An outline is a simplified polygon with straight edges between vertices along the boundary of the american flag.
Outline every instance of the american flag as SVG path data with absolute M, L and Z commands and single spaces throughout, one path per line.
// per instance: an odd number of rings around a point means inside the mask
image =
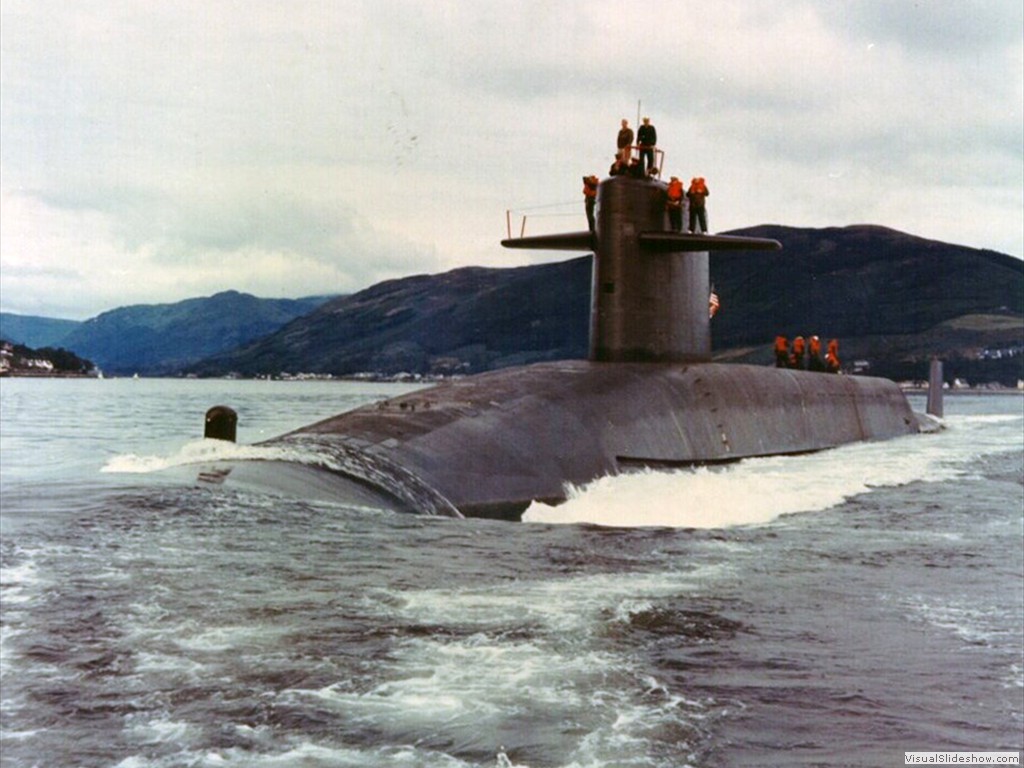
M 709 319 L 714 317 L 720 307 L 720 301 L 716 292 L 712 288 L 709 298 Z

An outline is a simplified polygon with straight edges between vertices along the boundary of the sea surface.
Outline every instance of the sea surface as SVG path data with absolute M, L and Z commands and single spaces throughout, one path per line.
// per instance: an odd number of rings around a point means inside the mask
M 412 386 L 346 382 L 7 379 L 0 381 L 0 758 L 3 768 L 56 767 L 465 768 L 679 768 L 683 766 L 901 766 L 905 750 L 1021 750 L 1024 730 L 1024 399 L 1018 394 L 947 397 L 946 431 L 796 457 L 749 460 L 718 469 L 642 473 L 597 481 L 558 506 L 533 505 L 522 523 L 446 519 L 204 488 L 167 479 L 167 468 L 243 448 L 201 439 L 205 409 L 225 403 L 240 413 L 239 442 L 246 445 Z

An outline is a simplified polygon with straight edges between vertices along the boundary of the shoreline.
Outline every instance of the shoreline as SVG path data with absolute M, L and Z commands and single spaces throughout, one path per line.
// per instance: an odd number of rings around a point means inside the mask
M 67 372 L 59 373 L 49 373 L 25 371 L 5 371 L 0 374 L 0 378 L 49 379 L 89 379 L 102 380 L 131 379 L 228 380 L 265 380 L 258 377 L 250 379 L 246 377 L 193 377 L 169 375 L 159 376 L 116 376 L 104 377 L 99 375 Z M 460 377 L 424 377 L 420 379 L 395 378 L 388 376 L 351 376 L 274 378 L 269 380 L 296 383 L 329 381 L 433 384 L 446 379 Z M 1024 389 L 1006 386 L 1002 387 L 952 388 L 943 390 L 943 396 L 962 396 L 1017 395 L 1024 396 Z M 926 387 L 900 386 L 901 391 L 908 395 L 927 395 L 930 390 Z
M 69 372 L 50 372 L 14 371 L 5 371 L 0 374 L 0 378 L 68 378 L 99 379 L 100 377 L 94 374 L 77 373 Z

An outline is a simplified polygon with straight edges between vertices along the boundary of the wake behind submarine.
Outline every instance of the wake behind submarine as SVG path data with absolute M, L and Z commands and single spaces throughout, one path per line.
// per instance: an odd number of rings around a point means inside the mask
M 276 461 L 224 461 L 199 475 L 208 482 L 246 485 L 287 494 L 367 504 L 411 513 L 518 520 L 533 500 L 554 503 L 566 500 L 567 488 L 641 467 L 687 467 L 774 455 L 813 452 L 857 441 L 881 440 L 933 429 L 935 421 L 913 411 L 898 385 L 885 379 L 710 362 L 709 252 L 713 250 L 761 250 L 782 248 L 776 240 L 686 233 L 670 230 L 665 207 L 667 185 L 658 179 L 613 176 L 598 184 L 594 230 L 502 240 L 504 247 L 593 252 L 589 359 L 532 364 L 474 375 L 352 410 L 258 444 L 304 459 Z

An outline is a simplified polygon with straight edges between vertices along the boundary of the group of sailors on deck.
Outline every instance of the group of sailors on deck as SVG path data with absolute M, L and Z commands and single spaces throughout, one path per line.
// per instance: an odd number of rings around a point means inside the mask
M 609 176 L 627 175 L 636 178 L 655 178 L 660 176 L 660 169 L 654 164 L 658 133 L 648 117 L 644 117 L 636 135 L 636 144 L 634 144 L 634 133 L 626 119 L 621 120 L 621 128 L 617 137 L 617 150 L 615 159 L 609 170 Z M 688 190 L 678 177 L 671 175 L 666 194 L 665 208 L 668 214 L 671 230 L 706 234 L 707 228 L 706 199 L 710 194 L 704 177 L 693 177 Z M 583 192 L 589 229 L 595 230 L 595 207 L 599 180 L 596 175 L 583 176 Z M 684 230 L 683 217 L 684 197 L 688 203 L 689 215 L 688 228 Z M 633 156 L 633 149 L 637 150 L 637 156 Z
M 791 346 L 785 335 L 777 335 L 774 343 L 775 363 L 776 367 L 783 368 L 831 373 L 840 373 L 841 364 L 838 355 L 838 340 L 832 339 L 828 342 L 826 355 L 822 358 L 821 352 L 821 342 L 818 336 L 813 336 L 807 341 L 801 336 L 794 337 Z

